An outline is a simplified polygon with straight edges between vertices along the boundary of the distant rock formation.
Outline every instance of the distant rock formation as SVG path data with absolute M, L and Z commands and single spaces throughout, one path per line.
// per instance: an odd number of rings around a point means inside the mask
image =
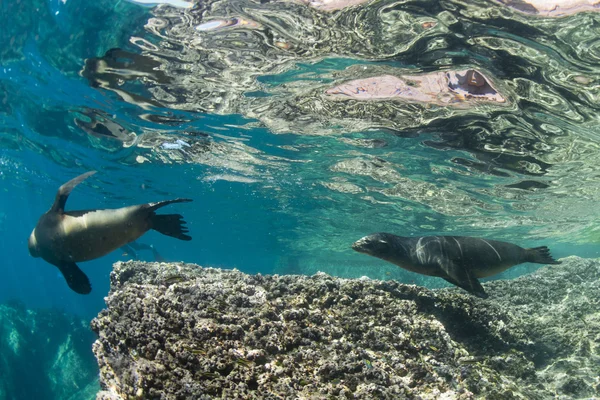
M 21 303 L 0 304 L 0 400 L 27 400 L 31 399 L 50 400 L 93 400 L 99 388 L 97 373 L 98 369 L 89 345 L 94 341 L 94 334 L 90 330 L 85 321 L 55 310 L 36 310 L 26 309 Z
M 313 276 L 277 276 L 247 275 L 237 271 L 210 269 L 188 264 L 127 262 L 115 264 L 106 308 L 91 324 L 99 336 L 93 348 L 99 364 L 102 389 L 97 399 L 168 398 L 210 399 L 215 398 L 319 399 L 324 398 L 381 399 L 417 398 L 422 399 L 504 399 L 587 398 L 600 395 L 600 261 L 573 257 L 564 259 L 562 265 L 543 268 L 530 275 L 509 281 L 495 281 L 484 284 L 491 299 L 481 300 L 454 289 L 429 290 L 392 281 L 335 278 L 321 273 Z

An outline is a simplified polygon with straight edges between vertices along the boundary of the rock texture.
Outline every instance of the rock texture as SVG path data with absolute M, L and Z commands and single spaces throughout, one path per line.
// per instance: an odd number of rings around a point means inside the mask
M 542 268 L 534 274 L 511 281 L 496 281 L 485 284 L 490 299 L 481 301 L 457 289 L 430 290 L 389 281 L 339 279 L 321 273 L 313 276 L 273 276 L 247 275 L 237 271 L 210 269 L 188 264 L 127 262 L 115 264 L 106 308 L 91 324 L 99 337 L 93 348 L 99 363 L 102 388 L 97 399 L 325 399 L 468 399 L 472 398 L 503 399 L 591 398 L 600 395 L 600 299 L 600 260 L 565 258 L 562 265 Z

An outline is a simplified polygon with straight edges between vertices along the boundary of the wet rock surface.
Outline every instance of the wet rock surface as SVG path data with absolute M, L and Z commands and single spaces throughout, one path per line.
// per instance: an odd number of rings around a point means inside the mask
M 247 275 L 237 271 L 202 268 L 193 264 L 128 262 L 115 264 L 106 308 L 91 324 L 99 336 L 93 348 L 100 365 L 102 390 L 97 399 L 308 398 L 397 399 L 472 398 L 505 399 L 587 398 L 599 395 L 600 299 L 600 261 L 573 257 L 564 259 L 562 265 L 542 268 L 533 274 L 510 281 L 496 281 L 485 284 L 489 300 L 476 299 L 457 289 L 430 290 L 389 281 L 362 279 L 341 279 L 322 274 L 311 276 L 277 276 Z

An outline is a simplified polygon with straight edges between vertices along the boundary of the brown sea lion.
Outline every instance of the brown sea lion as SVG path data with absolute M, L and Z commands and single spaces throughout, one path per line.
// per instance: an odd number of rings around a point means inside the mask
M 42 215 L 30 236 L 28 244 L 30 254 L 34 257 L 40 257 L 59 268 L 71 289 L 80 294 L 88 294 L 91 290 L 89 279 L 76 264 L 76 262 L 87 261 L 101 257 L 135 240 L 151 229 L 182 240 L 191 240 L 182 216 L 178 214 L 158 215 L 154 211 L 171 203 L 189 202 L 193 200 L 183 198 L 131 206 L 117 209 L 101 209 L 77 211 L 64 211 L 67 199 L 73 188 L 96 172 L 92 171 L 81 175 L 62 185 L 58 190 L 54 203 L 48 212 Z
M 425 275 L 440 277 L 453 284 L 481 298 L 488 297 L 477 278 L 488 277 L 499 273 L 518 264 L 526 262 L 545 264 L 561 264 L 554 260 L 546 246 L 525 249 L 513 244 L 505 242 L 465 236 L 440 236 L 402 237 L 387 233 L 376 233 L 359 239 L 351 246 L 356 251 L 386 260 L 407 270 Z

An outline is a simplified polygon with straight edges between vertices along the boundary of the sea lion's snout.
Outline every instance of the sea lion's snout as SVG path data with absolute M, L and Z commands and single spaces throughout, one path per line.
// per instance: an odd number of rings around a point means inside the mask
M 387 248 L 389 244 L 384 235 L 380 234 L 373 234 L 364 237 L 358 240 L 351 245 L 354 251 L 371 255 L 376 255 L 380 253 Z
M 366 238 L 362 238 L 356 241 L 351 245 L 352 249 L 356 251 L 360 251 L 362 247 L 364 244 L 364 239 Z
M 31 234 L 28 241 L 28 246 L 29 252 L 32 257 L 36 258 L 40 257 L 39 250 L 37 245 L 37 241 L 35 235 L 35 229 L 34 229 Z

